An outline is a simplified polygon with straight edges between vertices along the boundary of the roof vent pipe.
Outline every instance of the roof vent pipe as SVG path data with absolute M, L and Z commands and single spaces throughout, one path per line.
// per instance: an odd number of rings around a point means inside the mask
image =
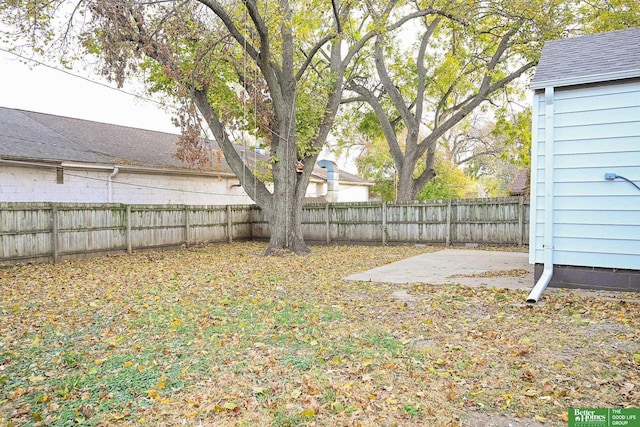
M 332 161 L 326 160 L 321 160 L 317 163 L 319 167 L 327 169 L 327 191 L 326 198 L 328 202 L 338 202 L 339 185 L 339 170 L 336 163 Z
M 550 282 L 553 275 L 553 212 L 554 206 L 553 202 L 554 194 L 554 87 L 547 87 L 545 90 L 545 126 L 544 130 L 545 138 L 544 167 L 544 186 L 545 190 L 544 195 L 544 257 L 543 255 L 544 267 L 543 272 L 532 290 L 526 300 L 527 303 L 533 304 L 537 303 L 542 293 Z

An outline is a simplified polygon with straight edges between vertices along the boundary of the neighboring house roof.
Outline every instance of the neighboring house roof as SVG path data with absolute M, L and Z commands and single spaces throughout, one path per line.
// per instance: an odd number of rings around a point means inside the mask
M 527 167 L 519 170 L 509 190 L 509 195 L 514 196 L 527 195 L 529 192 L 529 175 L 530 171 Z
M 174 157 L 179 135 L 48 114 L 0 107 L 0 159 L 57 162 L 71 162 L 127 165 L 145 168 L 199 171 Z M 340 170 L 339 181 L 346 184 L 372 185 L 368 181 Z M 232 175 L 232 171 L 222 158 L 220 163 L 213 166 L 208 172 Z M 312 179 L 327 181 L 327 170 L 316 166 L 312 174 Z M 251 151 L 246 160 L 268 160 L 268 156 Z M 216 150 L 219 146 L 213 141 L 208 141 Z M 238 146 L 238 151 L 242 150 L 243 146 Z
M 7 158 L 36 160 L 118 164 L 123 164 L 151 168 L 174 169 L 194 169 L 173 156 L 177 149 L 178 135 L 67 117 L 0 107 L 0 157 Z M 231 172 L 225 162 L 216 172 Z
M 0 156 L 6 158 L 52 161 L 72 161 L 98 163 L 107 163 L 112 161 L 109 157 L 90 150 L 85 146 L 75 143 L 36 120 L 27 112 L 4 108 L 0 108 Z
M 558 87 L 640 77 L 640 27 L 628 29 L 556 40 L 546 42 L 531 85 L 531 89 L 542 89 L 546 87 Z
M 324 204 L 328 203 L 327 199 L 324 197 L 320 196 L 316 196 L 314 197 L 305 197 L 304 199 L 304 203 L 307 204 L 319 203 Z

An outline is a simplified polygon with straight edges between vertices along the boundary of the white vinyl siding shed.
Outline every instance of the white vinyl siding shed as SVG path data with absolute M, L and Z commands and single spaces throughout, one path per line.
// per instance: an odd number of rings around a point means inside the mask
M 596 286 L 601 282 L 614 282 L 621 277 L 612 275 L 625 269 L 625 277 L 617 287 L 640 290 L 640 190 L 622 179 L 605 179 L 605 174 L 613 173 L 640 185 L 640 27 L 624 30 L 547 42 L 531 86 L 534 91 L 532 110 L 531 219 L 529 256 L 531 263 L 536 264 L 536 280 L 540 277 L 541 265 L 576 267 L 583 277 L 573 282 L 554 269 L 550 285 L 577 284 L 590 275 L 599 274 L 598 269 L 609 269 L 607 275 L 592 279 L 591 285 Z

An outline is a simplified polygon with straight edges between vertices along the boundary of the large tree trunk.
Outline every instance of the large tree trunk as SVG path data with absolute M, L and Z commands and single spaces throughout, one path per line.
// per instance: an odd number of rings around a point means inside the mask
M 397 193 L 396 197 L 396 201 L 401 202 L 406 202 L 414 200 L 416 195 L 415 192 L 414 187 L 413 170 L 416 168 L 413 164 L 405 162 L 405 163 L 398 171 Z
M 297 155 L 295 133 L 287 130 L 296 128 L 290 120 L 295 120 L 295 114 L 289 114 L 281 120 L 282 126 L 278 126 L 279 132 L 274 138 L 272 145 L 272 155 L 275 159 L 273 167 L 274 190 L 270 202 L 261 207 L 266 213 L 270 228 L 270 239 L 266 254 L 271 255 L 286 250 L 301 254 L 311 252 L 304 241 L 301 222 L 303 202 L 310 173 L 296 173 Z M 292 92 L 288 109 L 294 109 L 295 96 Z
M 274 201 L 273 208 L 266 212 L 270 229 L 270 238 L 266 253 L 268 255 L 276 255 L 283 251 L 290 251 L 297 254 L 303 254 L 311 252 L 303 239 L 301 220 L 302 210 L 302 203 L 283 197 L 274 197 Z
M 271 193 L 261 181 L 244 182 L 245 177 L 252 177 L 253 171 L 248 168 L 226 134 L 223 126 L 208 101 L 206 90 L 193 90 L 193 99 L 221 147 L 228 163 L 242 184 L 247 193 L 265 213 L 269 225 L 270 239 L 266 254 L 276 254 L 284 250 L 300 254 L 311 252 L 304 241 L 301 223 L 303 202 L 309 180 L 317 155 L 307 157 L 307 164 L 301 174 L 296 172 L 297 157 L 295 127 L 295 90 L 285 92 L 285 96 L 279 99 L 281 110 L 276 116 L 276 130 L 272 137 L 271 147 L 273 188 Z
M 418 163 L 418 159 L 414 151 L 408 150 L 403 158 L 394 158 L 398 172 L 397 195 L 396 200 L 400 202 L 406 202 L 415 200 L 420 192 L 430 180 L 434 178 L 436 174 L 434 167 L 436 151 L 436 144 L 431 144 L 427 150 L 424 171 L 418 176 L 414 178 L 414 172 Z M 415 143 L 411 146 L 417 146 Z M 407 145 L 410 145 L 408 140 Z

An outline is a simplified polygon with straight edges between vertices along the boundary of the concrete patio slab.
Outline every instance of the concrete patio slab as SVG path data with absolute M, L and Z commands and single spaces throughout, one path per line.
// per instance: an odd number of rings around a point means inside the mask
M 530 289 L 534 286 L 533 271 L 533 266 L 528 263 L 528 254 L 523 252 L 508 252 L 458 249 L 447 249 L 413 257 L 360 273 L 349 276 L 344 280 L 361 281 L 367 281 L 404 284 L 409 283 L 419 283 L 440 284 L 457 283 L 469 286 L 485 286 L 516 289 Z

